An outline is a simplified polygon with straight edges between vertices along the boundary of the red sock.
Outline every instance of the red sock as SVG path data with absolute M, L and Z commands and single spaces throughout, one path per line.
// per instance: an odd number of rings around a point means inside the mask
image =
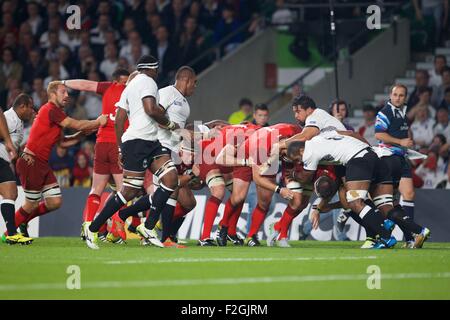
M 264 221 L 265 218 L 268 211 L 268 210 L 263 209 L 258 205 L 257 205 L 254 210 L 252 214 L 252 219 L 249 233 L 248 233 L 247 237 L 251 237 L 256 234 L 259 230 Z
M 229 198 L 225 205 L 224 212 L 223 216 L 219 224 L 220 226 L 227 227 L 229 226 L 229 221 L 235 209 L 235 208 L 231 203 L 231 199 Z
M 289 229 L 293 220 L 297 215 L 297 212 L 288 205 L 285 210 L 281 219 L 279 223 L 280 231 L 279 239 L 287 238 Z
M 103 224 L 100 228 L 98 232 L 98 233 L 102 234 L 100 233 L 105 233 L 107 230 L 107 223 Z
M 46 206 L 44 201 L 41 201 L 38 206 L 29 216 L 26 222 L 24 223 L 28 223 L 29 222 L 36 217 L 41 216 L 49 212 L 48 208 Z
M 15 221 L 16 227 L 19 227 L 20 224 L 25 223 L 26 223 L 29 218 L 31 214 L 27 212 L 22 208 L 24 207 L 20 207 L 15 213 Z
M 201 237 L 201 241 L 202 240 L 209 238 L 211 233 L 212 227 L 214 223 L 215 218 L 217 214 L 218 209 L 221 203 L 221 200 L 213 196 L 210 196 L 206 202 L 204 220 L 203 229 Z
M 235 207 L 229 220 L 228 233 L 228 235 L 232 236 L 236 235 L 237 231 L 237 224 L 242 211 L 243 205 L 244 205 L 242 202 L 242 204 L 236 207 Z
M 177 204 L 175 208 L 172 220 L 173 221 L 179 220 L 178 219 L 183 217 L 189 213 L 190 211 L 189 209 L 189 211 L 183 207 L 177 202 Z
M 133 216 L 132 218 L 131 225 L 135 227 L 139 226 L 141 223 L 141 218 L 136 216 Z
M 85 206 L 83 219 L 86 223 L 86 221 L 91 222 L 94 218 L 97 212 L 100 205 L 101 200 L 99 195 L 94 194 L 90 194 L 87 198 L 86 204 Z

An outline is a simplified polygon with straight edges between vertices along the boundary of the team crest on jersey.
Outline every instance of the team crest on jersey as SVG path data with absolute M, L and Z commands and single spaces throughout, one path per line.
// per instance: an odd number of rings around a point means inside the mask
M 148 166 L 148 161 L 149 160 L 145 159 L 143 161 L 143 167 L 145 170 Z
M 177 106 L 182 106 L 182 103 L 179 101 L 174 101 L 174 103 L 173 104 Z

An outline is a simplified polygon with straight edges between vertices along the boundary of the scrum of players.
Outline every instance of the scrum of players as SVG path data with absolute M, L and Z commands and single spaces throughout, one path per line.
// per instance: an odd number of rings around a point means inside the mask
M 304 95 L 294 99 L 292 106 L 296 124 L 284 123 L 263 127 L 247 122 L 235 126 L 219 119 L 199 125 L 186 123 L 191 109 L 186 98 L 194 94 L 197 78 L 194 70 L 186 66 L 180 68 L 175 77 L 175 84 L 158 90 L 156 82 L 158 62 L 153 56 L 143 56 L 138 62 L 135 72 L 130 75 L 120 71 L 113 83 L 100 83 L 84 80 L 69 80 L 54 83 L 49 94 L 50 106 L 40 110 L 31 130 L 44 134 L 52 129 L 52 138 L 45 150 L 28 142 L 16 168 L 24 188 L 27 203 L 16 212 L 14 224 L 9 213 L 8 243 L 30 244 L 32 240 L 26 233 L 26 225 L 33 218 L 59 208 L 62 200 L 61 193 L 48 163 L 48 152 L 54 144 L 64 142 L 68 146 L 73 145 L 79 138 L 98 129 L 92 189 L 87 200 L 81 237 L 90 249 L 99 249 L 99 242 L 126 243 L 125 221 L 132 216 L 128 230 L 140 235 L 142 244 L 160 247 L 185 247 L 176 235 L 186 216 L 196 205 L 193 189 L 209 188 L 209 196 L 206 203 L 202 230 L 198 246 L 226 246 L 228 242 L 234 245 L 261 246 L 257 235 L 267 215 L 274 193 L 278 193 L 288 204 L 279 221 L 270 225 L 266 246 L 289 247 L 288 234 L 293 219 L 307 207 L 314 192 L 318 198 L 311 217 L 314 229 L 318 227 L 321 213 L 343 207 L 353 219 L 365 229 L 367 238 L 362 248 L 390 249 L 398 243 L 391 233 L 397 224 L 405 235 L 405 248 L 421 248 L 430 235 L 430 230 L 415 223 L 413 217 L 398 202 L 398 184 L 409 179 L 407 161 L 410 144 L 406 122 L 392 115 L 395 108 L 403 106 L 407 94 L 405 86 L 397 85 L 392 88 L 391 99 L 377 117 L 376 136 L 382 143 L 376 147 L 372 146 L 359 135 L 346 129 L 340 121 L 316 106 L 311 98 Z M 103 95 L 103 113 L 97 120 L 79 121 L 67 117 L 63 111 L 66 102 L 67 88 L 97 92 Z M 237 234 L 237 224 L 252 181 L 257 185 L 257 205 L 252 214 L 250 229 L 244 240 Z M 116 189 L 99 212 L 100 196 L 107 184 L 113 178 Z M 211 234 L 219 207 L 229 193 L 216 234 Z M 79 136 L 59 138 L 62 127 L 70 127 L 80 131 Z M 58 131 L 39 117 L 41 112 L 48 112 L 50 120 L 57 124 Z M 45 170 L 45 176 L 36 176 L 29 167 L 37 164 Z M 339 202 L 329 203 L 337 192 L 339 196 Z M 20 226 L 19 237 L 12 231 Z

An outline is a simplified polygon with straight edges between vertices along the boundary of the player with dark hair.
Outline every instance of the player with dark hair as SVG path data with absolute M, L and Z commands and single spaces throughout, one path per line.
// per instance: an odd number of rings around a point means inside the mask
M 28 94 L 19 94 L 14 101 L 11 108 L 4 113 L 0 113 L 0 195 L 2 199 L 0 202 L 0 210 L 6 224 L 7 232 L 2 236 L 2 240 L 9 244 L 29 244 L 34 240 L 26 235 L 17 233 L 17 226 L 15 220 L 15 202 L 17 198 L 17 191 L 16 178 L 11 166 L 10 162 L 16 160 L 16 150 L 20 149 L 24 134 L 24 130 L 23 121 L 29 121 L 32 117 L 34 112 L 33 107 L 33 100 Z
M 100 198 L 112 176 L 116 188 L 120 190 L 122 183 L 122 169 L 119 164 L 119 152 L 114 125 L 115 118 L 117 109 L 115 105 L 119 100 L 129 76 L 129 71 L 122 69 L 116 69 L 112 75 L 113 82 L 99 82 L 80 79 L 62 81 L 68 88 L 76 90 L 92 92 L 102 95 L 102 114 L 106 115 L 108 119 L 106 126 L 98 129 L 94 155 L 94 163 L 91 189 L 88 195 L 84 211 L 83 223 L 92 221 L 97 212 L 100 205 Z M 100 235 L 100 239 L 105 239 L 107 231 L 104 234 Z M 83 230 L 82 226 L 82 237 L 84 239 Z
M 145 55 L 139 59 L 137 66 L 138 74 L 128 83 L 117 104 L 119 108 L 116 114 L 116 130 L 117 140 L 121 142 L 121 147 L 123 159 L 123 184 L 121 190 L 108 200 L 103 209 L 95 219 L 90 223 L 85 224 L 86 243 L 90 249 L 98 249 L 98 232 L 101 226 L 119 209 L 141 192 L 144 180 L 145 172 L 148 168 L 160 179 L 160 187 L 150 196 L 144 196 L 144 206 L 151 209 L 145 222 L 139 225 L 136 230 L 141 236 L 151 243 L 159 247 L 163 247 L 157 236 L 154 228 L 160 216 L 161 211 L 170 196 L 175 190 L 178 185 L 178 177 L 175 166 L 170 157 L 170 151 L 158 142 L 158 127 L 162 126 L 170 130 L 175 130 L 179 126 L 167 118 L 163 109 L 159 107 L 159 97 L 157 85 L 155 81 L 158 74 L 158 62 L 153 56 Z M 124 126 L 127 117 L 129 121 L 129 126 L 124 134 Z

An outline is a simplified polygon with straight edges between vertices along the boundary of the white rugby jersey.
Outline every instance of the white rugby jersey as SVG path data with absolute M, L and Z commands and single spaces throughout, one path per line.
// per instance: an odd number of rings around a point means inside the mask
M 330 132 L 316 136 L 310 140 L 305 142 L 305 147 L 303 157 L 304 169 L 313 171 L 317 170 L 318 164 L 339 164 L 346 165 L 348 161 L 356 155 L 361 158 L 366 152 L 359 152 L 369 147 L 369 145 L 355 138 L 348 136 L 340 135 L 335 131 L 330 131 Z
M 186 98 L 172 85 L 159 89 L 159 98 L 160 96 L 159 104 L 164 108 L 169 119 L 179 125 L 181 129 L 183 129 L 190 114 L 190 107 Z M 181 141 L 181 136 L 177 132 L 169 130 L 163 128 L 159 128 L 158 135 L 158 139 L 163 146 L 174 152 L 178 152 L 179 148 L 179 144 Z
M 320 134 L 324 132 L 332 130 L 343 131 L 347 131 L 344 125 L 337 119 L 324 110 L 316 108 L 313 113 L 306 118 L 305 123 L 305 127 L 316 127 L 320 130 Z
M 4 114 L 7 124 L 9 133 L 12 141 L 17 151 L 21 145 L 23 140 L 24 134 L 24 129 L 23 122 L 18 116 L 14 109 L 10 107 Z M 10 162 L 9 155 L 3 142 L 0 142 L 0 158 L 4 159 L 5 161 Z
M 156 141 L 158 137 L 158 123 L 154 120 L 145 112 L 142 100 L 145 97 L 151 96 L 155 98 L 157 104 L 159 104 L 159 97 L 157 84 L 152 78 L 144 74 L 138 74 L 127 86 L 122 93 L 119 102 L 116 103 L 116 106 L 126 110 L 128 114 L 129 126 L 122 137 L 122 142 L 137 139 L 152 141 Z

